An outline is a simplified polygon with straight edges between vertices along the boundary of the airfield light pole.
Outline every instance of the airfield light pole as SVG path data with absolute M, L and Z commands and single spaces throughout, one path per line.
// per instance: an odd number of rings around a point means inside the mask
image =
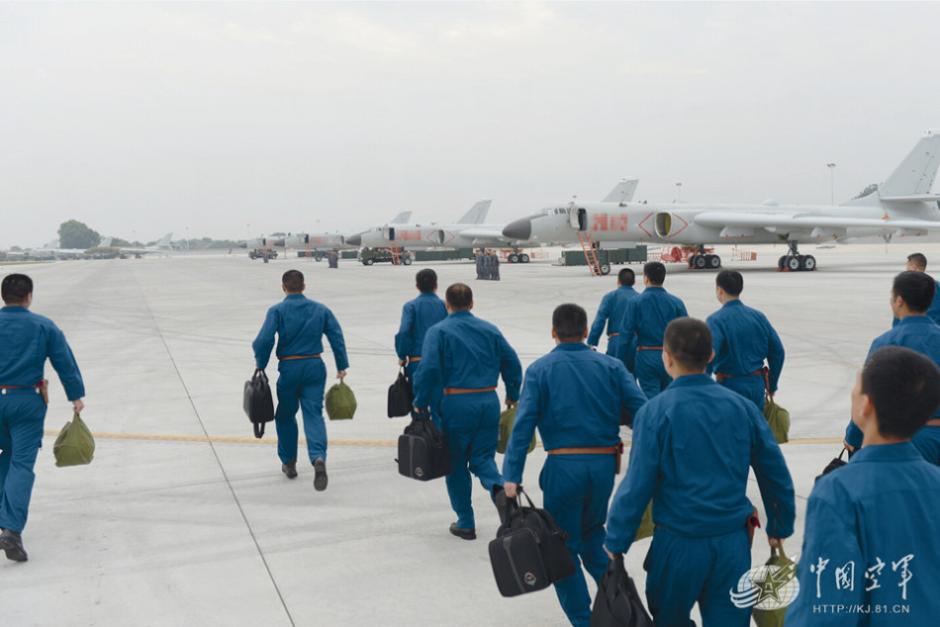
M 676 201 L 674 202 L 679 203 L 681 200 L 681 194 L 682 182 L 677 182 L 675 183 L 676 189 Z
M 830 162 L 826 164 L 830 172 L 830 204 L 834 206 L 834 174 L 836 166 L 836 163 Z

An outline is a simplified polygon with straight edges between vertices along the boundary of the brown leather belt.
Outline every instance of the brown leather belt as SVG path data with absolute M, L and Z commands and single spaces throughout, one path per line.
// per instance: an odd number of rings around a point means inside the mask
M 480 393 L 484 393 L 489 392 L 496 391 L 497 388 L 494 385 L 493 387 L 481 388 L 444 388 L 444 395 L 456 395 Z
M 422 360 L 422 356 L 408 356 L 407 359 L 409 363 L 414 363 Z
M 322 354 L 314 354 L 312 355 L 298 355 L 278 356 L 278 361 L 306 360 L 304 359 L 320 359 Z
M 615 455 L 615 470 L 616 474 L 620 473 L 623 450 L 623 442 L 613 446 L 603 447 L 583 447 L 561 448 L 546 451 L 548 455 L 588 455 L 592 454 L 611 455 Z
M 0 395 L 6 395 L 8 391 L 17 390 L 32 390 L 36 393 L 42 396 L 43 401 L 48 405 L 48 390 L 47 381 L 43 380 L 36 384 L 30 385 L 0 385 Z
M 717 382 L 722 382 L 728 379 L 733 378 L 744 376 L 764 376 L 764 370 L 762 369 L 757 371 L 751 372 L 744 375 L 734 375 L 723 373 L 716 373 L 715 375 Z
M 926 422 L 925 426 L 934 427 L 940 427 L 940 418 L 934 418 L 936 419 L 931 419 Z
M 608 333 L 607 337 L 610 338 L 616 337 L 620 335 L 620 333 L 618 332 L 614 332 L 612 333 Z
M 638 346 L 636 351 L 661 351 L 663 350 L 663 346 Z

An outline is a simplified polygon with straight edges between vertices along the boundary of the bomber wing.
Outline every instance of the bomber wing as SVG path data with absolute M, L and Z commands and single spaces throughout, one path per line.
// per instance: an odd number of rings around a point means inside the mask
M 940 230 L 940 220 L 934 221 L 910 219 L 895 219 L 859 218 L 836 216 L 823 216 L 806 213 L 792 212 L 726 212 L 716 211 L 700 213 L 693 218 L 696 224 L 710 227 L 761 228 L 777 231 L 796 228 L 803 229 L 823 228 L 832 229 L 855 228 L 875 228 L 887 230 Z

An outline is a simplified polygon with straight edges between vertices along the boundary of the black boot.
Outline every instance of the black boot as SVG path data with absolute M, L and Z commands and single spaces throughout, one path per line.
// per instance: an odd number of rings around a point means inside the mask
M 322 458 L 318 458 L 313 463 L 315 474 L 314 483 L 315 490 L 320 491 L 326 490 L 328 483 L 328 479 L 325 462 Z
M 282 464 L 282 473 L 286 475 L 288 479 L 293 479 L 297 478 L 298 474 L 296 468 L 296 461 Z
M 8 530 L 4 530 L 0 535 L 0 550 L 4 551 L 8 559 L 17 562 L 24 562 L 29 559 L 23 545 L 21 535 L 18 533 Z
M 461 528 L 457 526 L 457 523 L 451 523 L 449 530 L 451 534 L 456 536 L 465 540 L 475 540 L 476 536 L 475 529 L 470 528 L 470 529 Z

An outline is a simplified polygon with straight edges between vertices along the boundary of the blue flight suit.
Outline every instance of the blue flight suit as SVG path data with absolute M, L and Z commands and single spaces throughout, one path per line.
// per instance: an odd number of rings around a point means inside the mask
M 435 324 L 446 318 L 448 314 L 444 303 L 434 292 L 420 293 L 420 295 L 403 306 L 400 327 L 395 337 L 395 349 L 400 361 L 408 361 L 405 367 L 407 375 L 413 384 L 415 373 L 420 364 L 420 359 L 412 360 L 408 358 L 421 358 L 423 342 L 428 329 Z M 432 398 L 431 407 L 432 414 L 437 418 L 440 397 Z
M 37 389 L 37 384 L 43 381 L 45 360 L 49 358 L 60 379 L 70 401 L 80 400 L 85 394 L 83 380 L 74 357 L 62 331 L 49 319 L 18 306 L 8 306 L 0 309 L 0 386 L 13 389 L 0 389 L 0 496 L 0 528 L 21 533 L 26 525 L 30 500 L 35 478 L 34 467 L 42 441 L 46 406 Z
M 866 361 L 879 349 L 888 346 L 899 346 L 911 349 L 928 357 L 940 368 L 940 325 L 935 324 L 927 315 L 916 315 L 904 318 L 891 330 L 881 335 L 872 342 Z M 916 433 L 912 440 L 915 447 L 920 450 L 926 460 L 935 464 L 940 464 L 940 426 L 925 426 Z M 863 432 L 850 420 L 845 433 L 845 441 L 857 450 L 862 446 Z M 940 408 L 932 418 L 940 420 Z
M 776 392 L 785 357 L 784 347 L 777 333 L 763 313 L 744 304 L 738 298 L 726 302 L 722 307 L 707 318 L 707 323 L 712 333 L 715 358 L 709 365 L 709 373 L 715 372 L 720 375 L 720 383 L 754 402 L 763 411 L 765 401 L 765 383 L 762 371 L 766 359 L 769 370 L 769 390 L 772 395 Z
M 613 553 L 626 553 L 632 544 L 647 503 L 652 497 L 655 532 L 644 566 L 647 571 L 646 597 L 657 627 L 688 626 L 690 609 L 698 602 L 705 627 L 747 627 L 751 610 L 735 608 L 728 595 L 751 564 L 746 523 L 754 509 L 746 495 L 749 467 L 753 467 L 767 515 L 766 534 L 782 539 L 792 535 L 795 515 L 795 498 L 791 477 L 779 447 L 763 416 L 751 402 L 702 374 L 682 376 L 642 408 L 633 423 L 633 438 L 627 475 L 618 488 L 608 514 L 606 547 Z
M 551 353 L 536 361 L 527 369 L 516 418 L 503 463 L 503 479 L 508 482 L 521 483 L 528 447 L 537 426 L 545 449 L 610 447 L 620 443 L 619 430 L 622 414 L 628 414 L 630 422 L 647 400 L 620 360 L 599 354 L 582 343 L 560 343 Z M 591 601 L 579 560 L 598 583 L 607 569 L 608 558 L 603 548 L 608 501 L 613 488 L 615 472 L 615 456 L 603 454 L 548 455 L 540 476 L 545 508 L 568 535 L 567 546 L 577 566 L 574 575 L 555 583 L 556 594 L 567 616 L 575 627 L 587 627 L 590 623 Z
M 636 348 L 635 367 L 634 373 L 644 393 L 650 400 L 667 387 L 672 380 L 666 371 L 662 361 L 662 348 L 665 329 L 673 319 L 689 316 L 684 303 L 677 297 L 667 292 L 663 287 L 649 286 L 638 296 L 630 300 L 625 310 L 620 327 L 623 344 L 635 341 Z
M 631 373 L 635 369 L 636 345 L 635 338 L 625 338 L 621 333 L 619 326 L 628 303 L 639 295 L 632 286 L 621 285 L 615 290 L 607 293 L 602 299 L 587 340 L 589 346 L 597 347 L 606 325 L 608 340 L 606 354 L 615 357 L 620 358 Z
M 457 528 L 475 529 L 475 521 L 471 501 L 471 472 L 478 477 L 485 489 L 491 493 L 494 486 L 502 485 L 502 479 L 495 462 L 500 406 L 496 391 L 447 394 L 446 389 L 479 390 L 496 386 L 501 374 L 506 390 L 507 401 L 518 400 L 523 371 L 518 356 L 495 326 L 474 316 L 468 311 L 456 311 L 427 331 L 422 349 L 422 361 L 415 378 L 415 406 L 423 410 L 429 407 L 433 400 L 443 394 L 440 404 L 440 418 L 452 465 L 452 470 L 445 480 L 452 507 L 458 517 Z
M 787 613 L 786 626 L 802 627 L 855 626 L 919 626 L 936 625 L 940 616 L 940 575 L 937 570 L 940 555 L 940 469 L 924 460 L 914 445 L 908 442 L 866 446 L 854 455 L 847 465 L 821 478 L 815 485 L 808 501 L 804 541 L 797 569 L 800 587 L 799 595 Z M 852 564 L 852 578 L 837 586 L 837 569 L 848 575 L 847 564 Z M 870 613 L 858 613 L 859 606 L 872 608 Z
M 275 422 L 278 438 L 278 456 L 284 464 L 297 462 L 298 432 L 296 417 L 298 407 L 302 410 L 305 434 L 310 462 L 319 458 L 326 459 L 327 437 L 322 411 L 326 378 L 326 368 L 322 358 L 313 356 L 323 353 L 322 336 L 326 335 L 334 355 L 337 371 L 347 370 L 349 364 L 342 330 L 334 315 L 327 307 L 300 294 L 288 294 L 283 301 L 269 308 L 262 327 L 252 345 L 257 367 L 263 369 L 267 366 L 277 336 L 278 377 L 277 386 L 278 405 L 275 414 Z M 301 359 L 282 359 L 286 357 L 304 357 Z

